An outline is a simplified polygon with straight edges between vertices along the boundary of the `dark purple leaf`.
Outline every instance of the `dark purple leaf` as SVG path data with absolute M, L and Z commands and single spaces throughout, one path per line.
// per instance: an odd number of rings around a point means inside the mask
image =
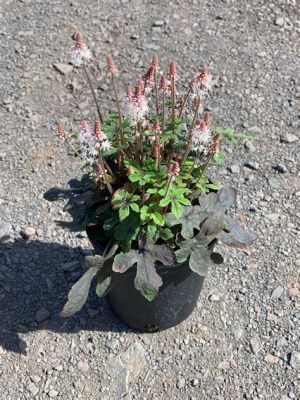
M 228 227 L 229 232 L 222 232 L 218 238 L 225 244 L 229 246 L 234 247 L 239 249 L 247 254 L 251 253 L 249 247 L 253 244 L 256 239 L 256 235 L 249 233 L 242 228 L 240 226 L 234 219 L 228 216 L 225 216 L 225 221 Z

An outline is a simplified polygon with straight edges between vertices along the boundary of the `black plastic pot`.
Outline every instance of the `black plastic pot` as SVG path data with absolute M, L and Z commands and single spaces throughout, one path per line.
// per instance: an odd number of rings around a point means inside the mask
M 156 270 L 163 280 L 163 284 L 154 300 L 150 302 L 143 297 L 136 289 L 134 285 L 134 280 L 136 272 L 136 267 L 131 268 L 126 272 L 122 274 L 113 272 L 111 288 L 107 296 L 112 309 L 119 317 L 124 322 L 129 326 L 136 329 L 148 332 L 154 332 L 172 327 L 180 323 L 190 315 L 196 306 L 198 298 L 204 282 L 204 278 L 190 270 L 187 263 L 170 266 L 157 265 Z M 103 249 L 93 237 L 92 231 L 86 230 L 92 244 L 95 249 L 96 254 L 102 254 Z

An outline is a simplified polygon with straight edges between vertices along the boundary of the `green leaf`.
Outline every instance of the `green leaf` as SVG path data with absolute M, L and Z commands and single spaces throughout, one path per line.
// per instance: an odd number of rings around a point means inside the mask
M 135 212 L 139 213 L 140 209 L 138 204 L 136 203 L 130 203 L 130 208 Z
M 172 198 L 167 197 L 163 199 L 161 199 L 159 205 L 162 207 L 166 207 L 169 203 L 170 205 L 171 199 Z
M 158 212 L 151 213 L 150 216 L 154 222 L 158 225 L 163 226 L 165 222 L 164 216 L 157 211 Z
M 176 200 L 172 200 L 171 205 L 171 211 L 173 215 L 177 218 L 180 218 L 182 216 L 183 212 L 183 208 L 181 204 L 177 201 Z
M 174 237 L 173 233 L 172 233 L 171 229 L 167 228 L 166 228 L 159 230 L 159 235 L 162 240 L 166 241 Z
M 124 205 L 120 208 L 119 209 L 119 215 L 120 221 L 122 221 L 129 216 L 130 212 L 130 210 L 129 205 Z
M 219 165 L 224 163 L 226 159 L 226 155 L 222 152 L 219 152 L 215 154 L 213 158 L 215 162 L 215 163 Z
M 110 285 L 111 281 L 111 276 L 109 276 L 104 279 L 105 280 L 99 281 L 98 282 L 96 288 L 96 293 L 98 297 L 100 297 L 104 296 L 107 290 Z
M 103 227 L 104 230 L 111 230 L 119 221 L 118 214 L 115 213 L 113 214 L 104 220 Z
M 130 181 L 134 183 L 135 182 L 136 182 L 140 181 L 141 177 L 137 172 L 134 173 L 129 175 L 128 178 Z
M 140 225 L 139 215 L 135 213 L 131 213 L 129 216 L 120 223 L 115 226 L 114 232 L 114 236 L 117 241 L 124 247 L 129 249 L 132 241 L 133 240 L 137 237 L 138 233 L 139 233 Z
M 149 207 L 146 205 L 144 205 L 140 210 L 140 216 L 141 220 L 145 221 L 143 220 L 145 220 L 149 217 L 149 213 L 148 211 Z
M 147 236 L 151 241 L 155 241 L 155 236 L 157 232 L 157 226 L 153 224 L 148 224 L 147 229 Z
M 183 197 L 179 197 L 178 200 L 181 204 L 188 206 L 192 205 L 191 204 L 190 200 Z

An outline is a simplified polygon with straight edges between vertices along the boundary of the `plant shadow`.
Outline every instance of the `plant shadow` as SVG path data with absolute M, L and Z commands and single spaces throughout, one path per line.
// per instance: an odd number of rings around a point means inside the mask
M 69 318 L 63 319 L 58 315 L 67 299 L 67 294 L 70 288 L 84 272 L 81 266 L 84 255 L 84 251 L 79 247 L 75 248 L 57 243 L 28 240 L 17 240 L 13 243 L 4 241 L 0 242 L 0 346 L 11 352 L 25 353 L 24 345 L 18 334 L 46 329 L 54 332 L 73 333 L 83 330 L 92 331 L 106 331 L 123 332 L 132 330 L 122 323 L 111 310 L 106 299 L 97 297 L 93 285 L 90 291 L 90 295 L 86 304 L 80 312 Z M 62 264 L 72 261 L 79 261 L 79 266 L 76 270 L 69 272 L 64 271 Z M 50 316 L 43 321 L 37 322 L 36 313 L 42 308 L 50 312 Z

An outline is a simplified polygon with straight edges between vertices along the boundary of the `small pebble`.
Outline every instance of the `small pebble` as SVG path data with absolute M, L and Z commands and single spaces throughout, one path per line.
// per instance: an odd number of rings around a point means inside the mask
M 290 358 L 290 362 L 289 362 L 292 367 L 297 370 L 300 371 L 300 352 L 294 351 L 291 354 Z
M 181 389 L 185 387 L 185 379 L 181 377 L 182 378 L 180 378 L 177 380 L 177 384 L 176 385 L 178 389 Z
M 259 170 L 259 164 L 255 161 L 252 161 L 245 163 L 244 166 L 250 169 L 255 170 Z
M 298 137 L 296 135 L 288 133 L 287 133 L 280 135 L 280 141 L 283 143 L 293 143 L 297 141 L 298 139 Z
M 36 229 L 32 227 L 28 227 L 30 226 L 23 228 L 20 233 L 23 238 L 26 239 L 32 239 L 36 234 Z
M 257 355 L 259 352 L 261 348 L 261 344 L 258 338 L 256 337 L 254 337 L 250 339 L 250 347 L 253 354 Z
M 36 313 L 34 318 L 37 322 L 41 322 L 49 318 L 51 314 L 50 313 L 46 308 L 42 307 Z
M 286 173 L 288 171 L 287 167 L 283 164 L 278 164 L 273 167 L 273 168 L 280 173 Z
M 265 356 L 264 360 L 268 363 L 270 364 L 274 364 L 278 363 L 279 359 L 279 358 L 269 353 Z

